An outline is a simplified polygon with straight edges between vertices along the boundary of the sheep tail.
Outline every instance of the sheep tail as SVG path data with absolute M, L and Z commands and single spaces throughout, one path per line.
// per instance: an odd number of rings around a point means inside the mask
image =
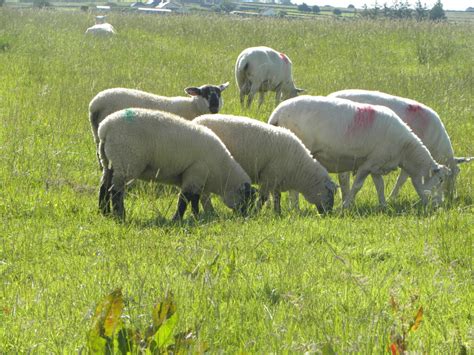
M 94 136 L 95 139 L 98 144 L 99 139 L 98 136 L 98 128 L 99 124 L 100 112 L 99 110 L 95 111 L 92 111 L 90 114 L 90 121 Z
M 106 155 L 105 150 L 105 146 L 104 141 L 100 141 L 99 146 L 99 148 L 98 153 L 99 151 L 98 157 L 101 164 L 104 169 L 110 169 L 109 165 L 109 161 Z
M 468 163 L 472 161 L 473 159 L 474 161 L 474 157 L 454 157 L 454 161 L 455 160 L 457 164 L 466 163 Z

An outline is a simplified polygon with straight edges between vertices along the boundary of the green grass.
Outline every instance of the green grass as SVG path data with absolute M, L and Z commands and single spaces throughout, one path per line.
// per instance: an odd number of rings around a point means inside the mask
M 232 69 L 238 53 L 248 46 L 267 45 L 287 53 L 293 61 L 295 82 L 310 94 L 323 95 L 344 88 L 376 89 L 416 99 L 439 111 L 458 155 L 473 155 L 474 125 L 473 106 L 474 26 L 465 24 L 404 22 L 245 20 L 228 17 L 171 16 L 161 17 L 113 13 L 108 16 L 120 35 L 109 40 L 85 38 L 83 32 L 93 21 L 93 15 L 76 12 L 39 11 L 0 9 L 0 281 L 0 352 L 71 353 L 84 349 L 95 305 L 112 290 L 121 286 L 132 326 L 144 329 L 149 322 L 152 305 L 169 290 L 174 293 L 179 315 L 178 330 L 194 329 L 212 353 L 245 351 L 255 353 L 321 351 L 385 353 L 391 332 L 399 335 L 421 305 L 424 310 L 422 325 L 408 336 L 408 350 L 426 353 L 455 353 L 472 350 L 472 305 L 473 165 L 462 165 L 457 198 L 452 205 L 430 212 L 421 211 L 412 185 L 406 184 L 399 200 L 380 213 L 372 182 L 367 181 L 352 210 L 342 214 L 338 198 L 335 214 L 322 218 L 306 203 L 299 214 L 289 210 L 284 199 L 282 216 L 277 218 L 269 208 L 246 220 L 235 216 L 215 199 L 219 217 L 186 218 L 181 226 L 170 223 L 176 202 L 175 190 L 141 183 L 126 196 L 127 223 L 121 224 L 97 214 L 97 191 L 100 177 L 87 115 L 88 102 L 100 90 L 116 86 L 132 87 L 168 95 L 181 95 L 185 86 L 232 81 L 225 93 L 224 113 L 244 114 L 266 121 L 274 105 L 270 94 L 262 109 L 241 110 Z M 391 296 L 400 306 L 395 313 L 390 304 Z M 393 174 L 386 179 L 390 188 L 395 180 Z

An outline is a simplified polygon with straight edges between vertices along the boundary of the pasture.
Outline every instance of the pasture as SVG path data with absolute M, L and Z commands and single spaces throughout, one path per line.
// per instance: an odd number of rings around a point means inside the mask
M 273 108 L 273 96 L 268 94 L 263 108 L 241 109 L 233 74 L 235 60 L 241 49 L 263 44 L 284 51 L 292 60 L 295 83 L 315 96 L 346 88 L 375 89 L 415 99 L 434 108 L 443 120 L 458 156 L 473 155 L 474 127 L 474 28 L 473 24 L 351 21 L 293 21 L 273 19 L 244 19 L 221 16 L 154 16 L 113 13 L 107 17 L 119 34 L 112 39 L 86 38 L 83 31 L 94 22 L 92 13 L 0 9 L 0 353 L 70 353 L 83 351 L 96 303 L 114 289 L 121 288 L 126 300 L 125 314 L 129 327 L 143 329 L 151 322 L 151 307 L 168 291 L 173 292 L 179 314 L 178 331 L 192 329 L 212 353 L 360 352 L 383 353 L 394 339 L 404 333 L 420 307 L 424 308 L 422 324 L 405 338 L 408 350 L 425 353 L 469 353 L 473 348 L 472 307 L 472 240 L 474 220 L 474 164 L 462 166 L 458 181 L 458 195 L 453 203 L 433 211 L 423 211 L 411 183 L 404 185 L 399 199 L 380 212 L 373 184 L 369 178 L 351 210 L 342 213 L 340 197 L 336 198 L 334 213 L 321 218 L 313 206 L 303 203 L 300 213 L 290 210 L 284 198 L 280 217 L 269 208 L 246 219 L 236 216 L 214 197 L 219 216 L 203 216 L 196 221 L 188 211 L 182 224 L 170 222 L 176 203 L 176 190 L 151 183 L 139 183 L 126 195 L 127 222 L 122 224 L 98 214 L 99 171 L 87 114 L 88 103 L 98 91 L 111 87 L 129 87 L 166 95 L 183 95 L 185 86 L 231 82 L 224 94 L 224 113 L 247 115 L 266 121 Z M 387 192 L 393 185 L 396 174 L 387 177 Z

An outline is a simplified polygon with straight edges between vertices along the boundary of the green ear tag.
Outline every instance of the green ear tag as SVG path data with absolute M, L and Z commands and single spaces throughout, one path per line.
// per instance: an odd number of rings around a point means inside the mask
M 135 114 L 132 109 L 126 109 L 125 112 L 124 120 L 130 122 L 134 121 L 134 118 Z

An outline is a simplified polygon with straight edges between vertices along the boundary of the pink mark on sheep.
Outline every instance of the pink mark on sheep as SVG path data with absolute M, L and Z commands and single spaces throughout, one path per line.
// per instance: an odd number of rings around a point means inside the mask
M 288 58 L 284 53 L 280 53 L 280 57 L 285 63 L 289 63 L 289 59 Z
M 351 135 L 357 132 L 368 129 L 372 126 L 374 122 L 376 117 L 374 108 L 371 106 L 364 106 L 362 107 L 358 107 L 353 119 L 347 129 L 347 135 Z
M 430 122 L 430 119 L 427 112 L 420 106 L 415 104 L 409 104 L 406 109 L 406 114 L 404 118 L 405 123 L 408 125 L 419 138 L 423 138 L 425 132 Z

